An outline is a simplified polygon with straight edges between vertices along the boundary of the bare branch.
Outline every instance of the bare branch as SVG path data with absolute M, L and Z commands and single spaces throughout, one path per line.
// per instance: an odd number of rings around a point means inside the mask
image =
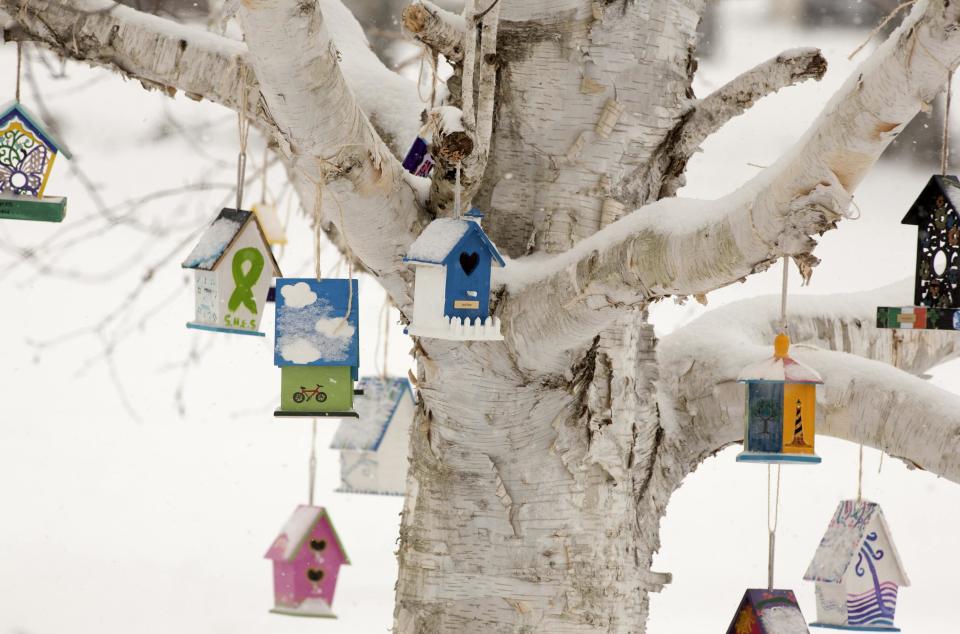
M 506 271 L 508 288 L 527 306 L 550 306 L 563 313 L 540 316 L 540 322 L 518 334 L 532 348 L 545 338 L 572 347 L 581 347 L 621 311 L 670 295 L 701 295 L 765 269 L 786 253 L 812 266 L 818 261 L 811 255 L 817 243 L 811 236 L 835 228 L 837 221 L 846 214 L 855 188 L 888 144 L 925 103 L 930 101 L 944 88 L 948 66 L 953 67 L 960 52 L 960 4 L 936 0 L 918 7 L 896 33 L 846 82 L 808 132 L 784 158 L 737 191 L 717 201 L 660 200 L 622 218 L 558 256 L 516 262 Z
M 827 62 L 818 48 L 806 48 L 786 51 L 743 73 L 698 102 L 682 121 L 677 135 L 672 143 L 667 142 L 669 165 L 666 171 L 667 178 L 660 196 L 672 196 L 683 183 L 682 176 L 689 158 L 698 150 L 701 143 L 733 118 L 743 113 L 761 98 L 789 86 L 811 79 L 820 80 L 827 70 Z
M 457 26 L 460 18 L 428 2 L 417 2 L 406 7 L 402 13 L 402 23 L 404 28 L 415 39 L 446 58 L 452 64 L 457 64 L 463 60 L 463 29 Z

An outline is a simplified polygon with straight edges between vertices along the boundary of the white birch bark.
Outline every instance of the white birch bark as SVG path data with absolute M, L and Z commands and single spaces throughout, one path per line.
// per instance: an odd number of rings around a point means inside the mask
M 464 122 L 478 152 L 467 169 L 468 192 L 486 213 L 485 230 L 512 259 L 493 300 L 507 339 L 499 343 L 416 341 L 421 408 L 411 436 L 411 468 L 401 530 L 395 632 L 458 632 L 644 633 L 648 595 L 670 579 L 649 569 L 659 543 L 659 521 L 673 491 L 702 459 L 741 437 L 739 390 L 731 381 L 741 366 L 768 353 L 775 318 L 753 305 L 740 330 L 718 327 L 725 313 L 713 312 L 658 346 L 645 314 L 649 301 L 669 295 L 702 294 L 748 276 L 787 253 L 812 266 L 813 235 L 836 227 L 858 183 L 891 139 L 941 88 L 960 51 L 957 3 L 920 0 L 903 28 L 851 78 L 796 148 L 744 189 L 718 201 L 661 200 L 679 184 L 686 158 L 705 136 L 767 92 L 823 72 L 816 51 L 791 52 L 759 66 L 698 103 L 690 92 L 700 0 L 595 1 L 587 0 L 502 0 L 484 19 L 478 47 L 476 26 L 435 11 L 408 11 L 405 28 L 458 65 L 474 60 L 461 76 L 478 75 L 452 94 L 477 119 Z M 114 68 L 132 77 L 238 108 L 234 91 L 244 58 L 260 97 L 251 115 L 276 135 L 307 211 L 319 217 L 344 249 L 382 282 L 405 316 L 410 316 L 412 279 L 399 259 L 431 216 L 418 204 L 396 158 L 416 129 L 420 104 L 367 56 L 358 27 L 337 1 L 249 0 L 239 10 L 248 45 L 184 33 L 182 28 L 123 9 L 89 14 L 83 6 L 60 0 L 0 0 L 15 22 L 8 35 L 41 42 L 69 57 Z M 825 373 L 821 431 L 873 445 L 954 480 L 960 479 L 957 402 L 886 363 L 917 374 L 958 353 L 953 340 L 942 334 L 877 332 L 872 325 L 873 301 L 820 303 L 832 312 L 814 313 L 799 302 L 792 309 L 793 340 L 826 350 L 796 348 Z M 450 174 L 441 168 L 434 177 L 431 210 L 449 209 Z M 315 184 L 322 179 L 342 205 L 316 205 Z M 905 428 L 896 421 L 920 410 L 937 424 Z M 879 399 L 896 385 L 900 397 Z

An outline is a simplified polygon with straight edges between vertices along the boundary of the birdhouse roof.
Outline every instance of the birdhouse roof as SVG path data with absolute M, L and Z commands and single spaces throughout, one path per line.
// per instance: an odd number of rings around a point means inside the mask
M 351 449 L 369 451 L 377 451 L 404 397 L 413 402 L 413 395 L 408 381 L 404 378 L 395 378 L 363 377 L 356 386 L 363 389 L 363 395 L 355 398 L 354 407 L 360 419 L 341 422 L 330 446 L 331 449 Z
M 195 246 L 182 263 L 182 268 L 204 270 L 210 271 L 216 269 L 224 256 L 249 223 L 253 222 L 262 241 L 264 250 L 268 254 L 272 270 L 272 276 L 278 277 L 282 275 L 263 231 L 254 213 L 250 211 L 224 208 L 204 232 Z
M 926 221 L 921 216 L 921 212 L 929 203 L 931 196 L 942 195 L 948 200 L 955 210 L 960 211 L 960 182 L 956 176 L 950 175 L 934 175 L 918 196 L 902 220 L 902 224 L 918 225 Z
M 4 127 L 11 119 L 16 118 L 27 123 L 31 130 L 46 144 L 69 159 L 72 158 L 72 154 L 62 140 L 44 126 L 41 119 L 35 115 L 19 102 L 15 100 L 0 106 L 0 128 Z
M 780 358 L 773 356 L 743 368 L 738 378 L 738 382 L 772 382 L 821 384 L 823 381 L 820 375 L 812 368 L 788 356 Z
M 499 252 L 478 223 L 468 220 L 448 218 L 440 218 L 431 222 L 410 247 L 404 262 L 445 265 L 453 252 L 462 241 L 472 236 L 477 236 L 490 254 L 493 261 L 497 266 L 504 267 L 505 263 Z
M 350 561 L 329 515 L 324 507 L 299 505 L 287 521 L 265 555 L 265 558 L 275 561 L 291 561 L 301 549 L 319 522 L 325 521 L 329 527 L 338 548 L 344 557 L 344 563 L 350 564 Z
M 794 593 L 790 590 L 747 589 L 728 629 L 728 634 L 742 631 L 737 628 L 745 603 L 749 608 L 753 622 L 762 634 L 809 634 L 808 629 Z
M 274 358 L 274 364 L 279 367 L 294 366 L 349 366 L 356 369 L 359 365 L 359 303 L 358 280 L 352 279 L 281 278 L 277 280 Z
M 887 554 L 892 556 L 900 576 L 899 585 L 908 587 L 909 581 L 893 542 L 882 511 L 878 504 L 864 500 L 846 500 L 840 502 L 804 576 L 804 580 L 829 583 L 840 583 L 852 563 L 859 559 L 861 547 L 869 534 L 874 530 L 882 531 L 887 543 Z

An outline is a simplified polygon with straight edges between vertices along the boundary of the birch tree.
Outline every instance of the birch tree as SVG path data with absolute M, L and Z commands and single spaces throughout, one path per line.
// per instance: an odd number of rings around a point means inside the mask
M 413 277 L 401 258 L 430 220 L 453 214 L 454 162 L 461 161 L 463 197 L 486 211 L 485 230 L 510 261 L 495 285 L 492 309 L 503 323 L 504 342 L 414 341 L 420 406 L 410 443 L 410 470 L 400 536 L 394 631 L 405 633 L 459 632 L 644 633 L 650 592 L 660 591 L 670 574 L 651 570 L 662 516 L 672 493 L 703 459 L 742 439 L 742 393 L 734 381 L 741 366 L 767 355 L 779 318 L 768 302 L 750 301 L 714 311 L 658 342 L 647 316 L 648 306 L 666 298 L 697 298 L 766 269 L 786 255 L 808 276 L 817 263 L 815 236 L 839 226 L 862 179 L 897 133 L 941 91 L 960 54 L 960 2 L 918 0 L 902 24 L 853 74 L 791 151 L 739 189 L 713 201 L 678 199 L 687 161 L 707 137 L 768 93 L 825 74 L 826 61 L 817 49 L 784 50 L 698 100 L 690 88 L 696 68 L 696 31 L 706 0 L 476 0 L 458 17 L 424 1 L 407 7 L 402 22 L 409 36 L 453 65 L 442 112 L 428 112 L 438 123 L 433 149 L 439 163 L 429 184 L 406 175 L 399 162 L 421 122 L 416 86 L 382 66 L 369 49 L 363 31 L 339 0 L 243 0 L 235 10 L 245 38 L 241 42 L 99 0 L 1 0 L 7 40 L 36 42 L 67 58 L 105 67 L 171 97 L 179 93 L 239 111 L 273 138 L 304 209 L 355 264 L 378 280 L 405 319 L 412 315 Z M 956 339 L 945 333 L 879 331 L 872 327 L 874 306 L 898 302 L 897 287 L 871 293 L 796 304 L 790 326 L 798 358 L 818 368 L 827 382 L 819 401 L 821 432 L 871 446 L 953 481 L 960 481 L 960 400 L 915 376 L 958 354 Z

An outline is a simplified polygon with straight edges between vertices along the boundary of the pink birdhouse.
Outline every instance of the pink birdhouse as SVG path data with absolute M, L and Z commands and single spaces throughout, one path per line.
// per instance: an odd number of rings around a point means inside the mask
M 328 514 L 324 507 L 300 505 L 295 511 L 272 544 L 264 557 L 273 561 L 274 575 L 275 607 L 270 612 L 289 615 L 336 618 L 331 608 L 339 570 L 341 565 L 350 563 Z

